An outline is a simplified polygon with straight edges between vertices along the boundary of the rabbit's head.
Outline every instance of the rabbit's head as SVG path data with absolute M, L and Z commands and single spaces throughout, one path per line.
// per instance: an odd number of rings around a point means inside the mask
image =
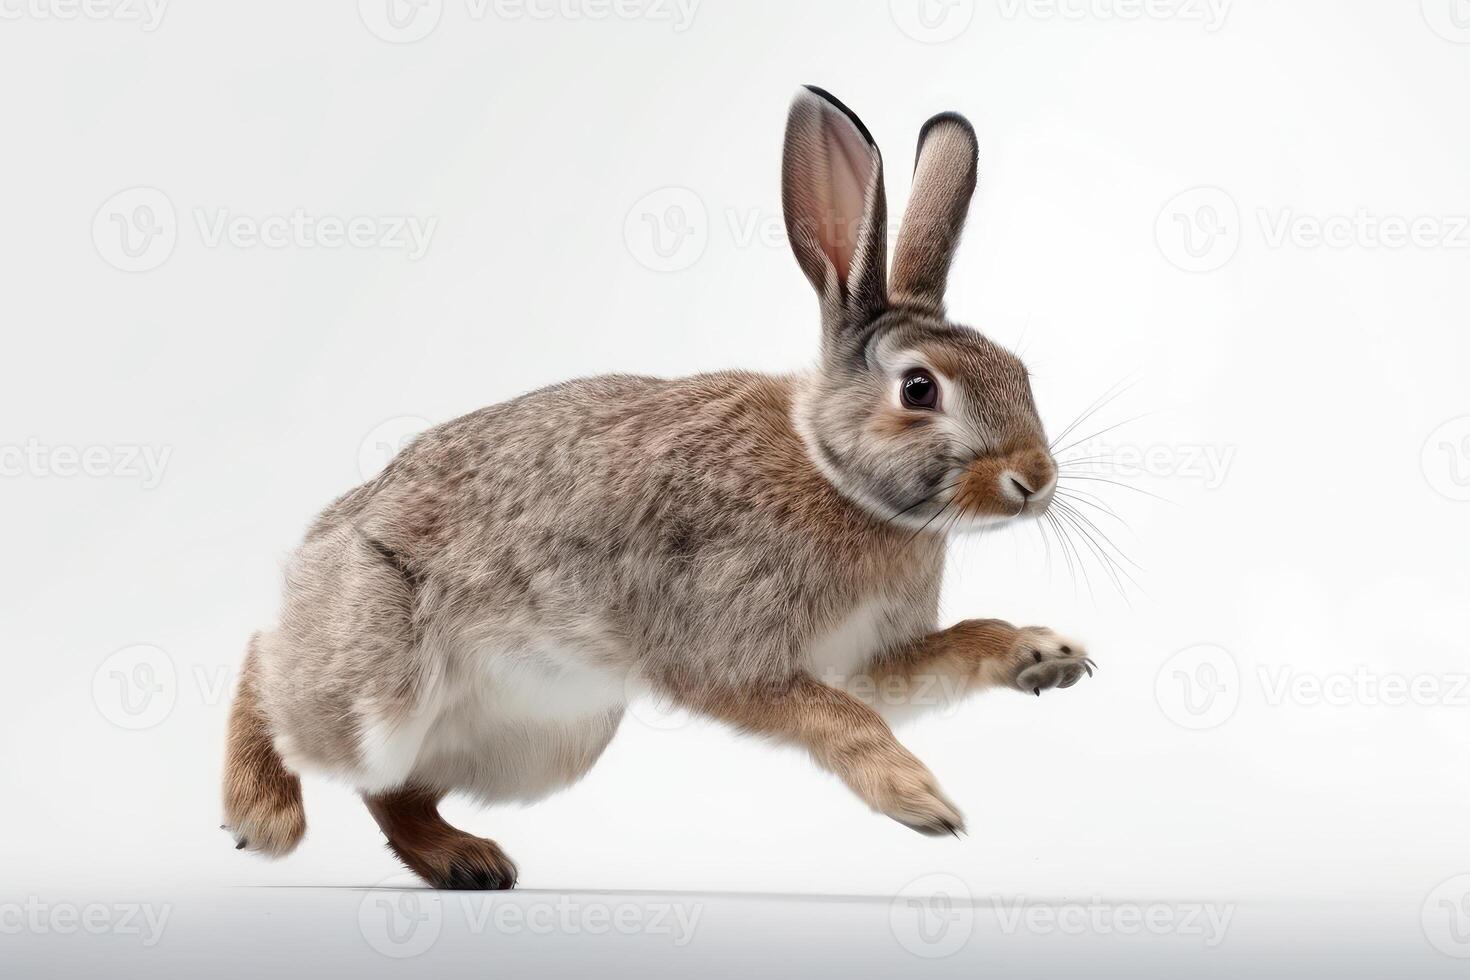
M 797 394 L 796 421 L 811 458 L 839 491 L 881 518 L 908 526 L 965 529 L 1044 511 L 1053 497 L 1057 471 L 1034 405 L 1027 370 L 1020 360 L 976 331 L 945 319 L 943 304 L 946 279 L 976 181 L 977 146 L 972 127 L 960 116 L 948 113 L 931 118 L 920 132 L 911 198 L 897 237 L 891 275 L 887 266 L 886 205 L 880 152 L 865 126 L 848 108 L 820 88 L 802 90 L 791 106 L 784 149 L 783 206 L 788 236 L 797 260 L 820 297 L 823 327 L 821 360 Z

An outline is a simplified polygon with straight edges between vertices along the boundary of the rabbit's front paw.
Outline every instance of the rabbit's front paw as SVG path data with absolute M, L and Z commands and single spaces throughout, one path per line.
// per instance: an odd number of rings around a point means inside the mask
M 1091 676 L 1096 666 L 1082 646 L 1075 641 L 1059 636 L 1052 630 L 1041 627 L 1028 627 L 1019 630 L 1011 648 L 1009 659 L 1013 666 L 1012 683 L 1019 690 L 1039 696 L 1043 689 L 1066 688 L 1077 683 L 1084 675 Z

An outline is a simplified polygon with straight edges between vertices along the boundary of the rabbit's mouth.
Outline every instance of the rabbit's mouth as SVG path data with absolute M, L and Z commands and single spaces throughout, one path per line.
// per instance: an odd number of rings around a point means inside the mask
M 958 524 L 960 530 L 978 528 L 1021 518 L 1041 516 L 1053 500 L 1057 479 L 1057 468 L 1049 453 L 1040 447 L 1026 447 L 1005 453 L 976 458 L 967 465 L 955 493 L 955 504 L 963 518 Z

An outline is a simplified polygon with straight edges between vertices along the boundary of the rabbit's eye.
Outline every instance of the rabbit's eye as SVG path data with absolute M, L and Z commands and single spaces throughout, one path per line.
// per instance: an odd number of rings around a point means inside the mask
M 939 385 L 930 373 L 921 369 L 914 369 L 905 374 L 901 383 L 901 401 L 905 407 L 917 409 L 933 409 L 938 405 Z

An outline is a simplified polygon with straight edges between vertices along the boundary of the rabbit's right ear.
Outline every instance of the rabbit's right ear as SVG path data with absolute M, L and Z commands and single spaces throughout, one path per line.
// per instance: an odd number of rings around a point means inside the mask
M 854 113 L 827 92 L 809 85 L 797 94 L 789 113 L 784 146 L 782 202 L 788 238 L 800 266 L 821 298 L 824 324 L 824 346 L 831 355 L 843 351 L 843 342 L 886 307 L 886 206 L 880 153 L 867 129 Z
M 948 275 L 976 184 L 978 148 L 974 130 L 965 118 L 955 113 L 942 113 L 928 120 L 919 136 L 912 191 L 897 239 L 890 290 L 895 301 L 923 304 L 941 314 Z

